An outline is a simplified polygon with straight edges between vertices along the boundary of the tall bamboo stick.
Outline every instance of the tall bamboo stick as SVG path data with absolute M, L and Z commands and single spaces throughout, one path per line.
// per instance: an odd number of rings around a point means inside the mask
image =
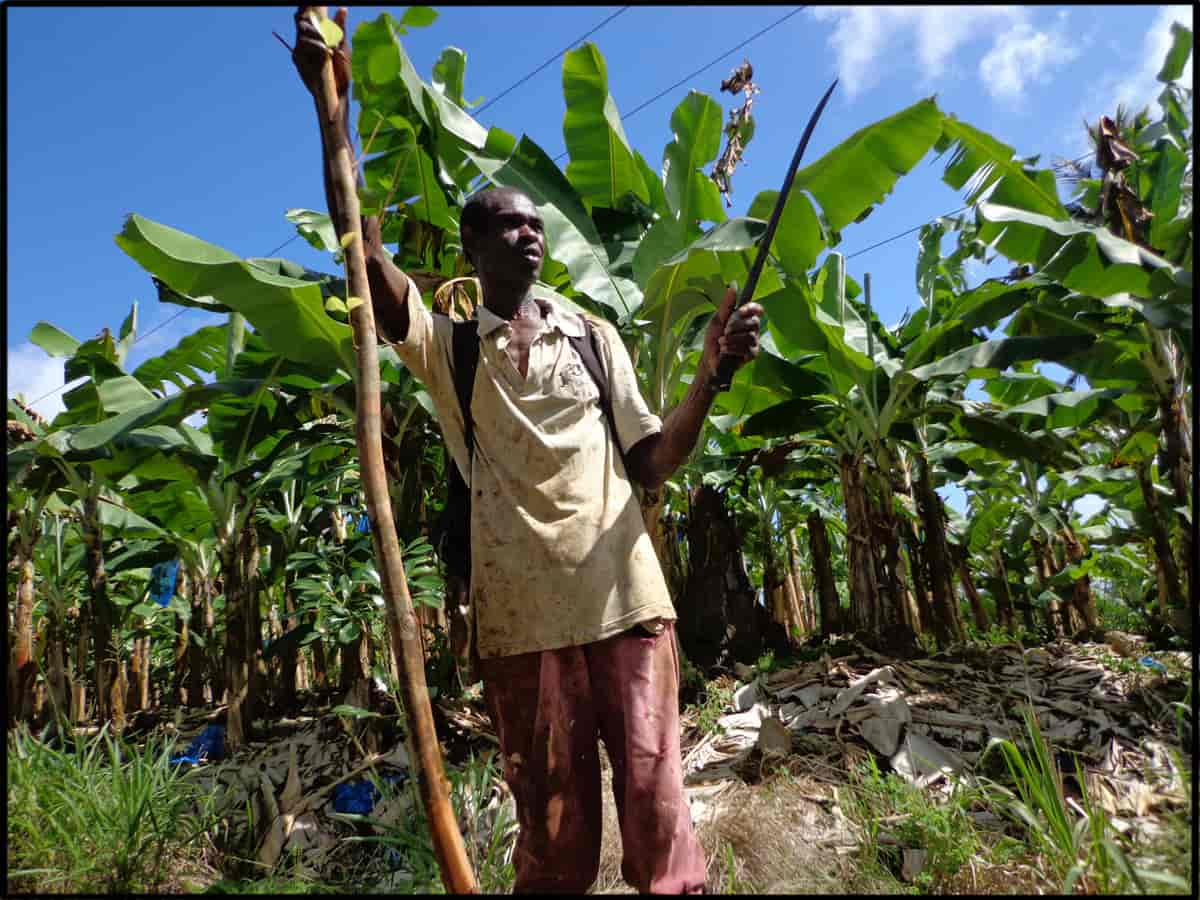
M 332 60 L 327 56 L 316 98 L 321 132 L 341 221 L 337 223 L 340 235 L 355 235 L 345 250 L 349 295 L 364 301 L 349 312 L 357 347 L 356 434 L 362 479 L 385 603 L 391 643 L 400 675 L 400 686 L 412 743 L 417 782 L 427 816 L 444 886 L 453 893 L 478 893 L 478 885 L 457 826 L 450 799 L 428 695 L 418 629 L 405 576 L 389 498 L 383 456 L 379 374 L 375 326 L 361 232 L 360 209 L 350 150 L 337 129 L 338 103 Z M 302 14 L 315 13 L 320 20 L 326 17 L 325 7 L 302 7 Z

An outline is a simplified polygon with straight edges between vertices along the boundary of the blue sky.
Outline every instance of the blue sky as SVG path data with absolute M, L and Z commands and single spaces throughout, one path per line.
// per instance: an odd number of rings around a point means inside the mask
M 194 309 L 165 324 L 182 309 L 157 303 L 149 277 L 113 243 L 126 215 L 135 211 L 246 256 L 277 254 L 312 267 L 332 271 L 331 259 L 306 246 L 283 215 L 291 207 L 323 208 L 318 135 L 311 103 L 272 29 L 293 40 L 292 7 L 7 8 L 7 387 L 31 401 L 62 385 L 62 366 L 27 341 L 32 326 L 44 319 L 83 339 L 119 326 L 133 301 L 139 301 L 139 333 L 129 365 L 162 352 L 214 317 Z M 672 109 L 693 88 L 710 94 L 727 110 L 740 100 L 718 92 L 719 84 L 745 56 L 755 67 L 757 132 L 735 176 L 732 215 L 742 214 L 760 189 L 777 189 L 804 122 L 833 76 L 842 79 L 805 155 L 810 162 L 860 128 L 935 93 L 940 107 L 1012 144 L 1021 156 L 1076 157 L 1088 151 L 1082 121 L 1113 113 L 1117 102 L 1152 104 L 1172 19 L 1192 27 L 1191 7 L 1190 6 L 814 7 L 759 6 L 629 7 L 590 36 L 607 60 L 610 92 L 623 115 L 762 29 L 763 35 L 625 120 L 627 139 L 654 165 L 660 165 Z M 573 7 L 442 7 L 433 26 L 410 31 L 402 43 L 425 79 L 445 45 L 467 52 L 466 97 L 492 99 L 621 8 Z M 853 253 L 961 206 L 961 198 L 941 182 L 942 162 L 926 159 L 868 220 L 846 228 L 840 251 Z M 564 150 L 560 59 L 485 109 L 479 121 L 531 137 L 554 157 Z M 850 259 L 849 271 L 857 279 L 869 271 L 880 316 L 891 324 L 914 305 L 915 233 Z M 350 27 L 379 15 L 383 7 L 352 7 Z M 45 415 L 61 410 L 60 391 L 36 403 Z

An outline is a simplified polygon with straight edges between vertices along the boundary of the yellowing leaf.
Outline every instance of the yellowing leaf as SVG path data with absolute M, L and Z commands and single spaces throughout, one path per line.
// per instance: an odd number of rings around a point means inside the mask
M 347 311 L 352 311 L 359 306 L 363 304 L 363 299 L 355 296 L 350 296 L 347 300 L 346 305 Z
M 324 18 L 318 22 L 324 40 L 327 46 L 331 48 L 337 48 L 343 39 L 343 31 L 332 19 Z
M 325 303 L 325 309 L 329 312 L 340 312 L 344 313 L 348 311 L 347 308 L 346 303 L 337 297 L 330 297 Z
M 341 237 L 340 242 L 342 249 L 348 248 L 358 237 L 358 232 L 348 232 Z

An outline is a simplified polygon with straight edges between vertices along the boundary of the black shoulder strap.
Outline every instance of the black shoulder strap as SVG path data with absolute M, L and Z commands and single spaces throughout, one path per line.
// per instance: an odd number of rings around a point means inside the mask
M 567 337 L 570 343 L 580 357 L 583 364 L 596 385 L 599 393 L 599 404 L 609 426 L 612 437 L 623 463 L 625 462 L 625 455 L 617 431 L 612 407 L 610 385 L 607 375 L 600 361 L 596 343 L 596 333 L 591 323 L 585 316 L 581 316 L 585 330 L 584 337 Z
M 479 355 L 478 319 L 452 322 L 452 346 L 453 374 L 456 392 L 464 425 L 464 437 L 469 459 L 473 457 L 474 446 L 473 437 L 473 419 L 471 411 L 471 402 Z M 464 481 L 470 477 L 470 472 L 463 474 Z

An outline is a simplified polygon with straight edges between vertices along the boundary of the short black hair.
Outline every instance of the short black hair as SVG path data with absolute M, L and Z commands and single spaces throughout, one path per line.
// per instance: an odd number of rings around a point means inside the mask
M 523 197 L 533 203 L 528 194 L 517 187 L 485 187 L 483 191 L 477 191 L 467 198 L 467 203 L 463 206 L 460 220 L 460 227 L 467 226 L 475 230 L 487 228 L 487 218 L 491 213 L 492 200 L 502 197 Z

